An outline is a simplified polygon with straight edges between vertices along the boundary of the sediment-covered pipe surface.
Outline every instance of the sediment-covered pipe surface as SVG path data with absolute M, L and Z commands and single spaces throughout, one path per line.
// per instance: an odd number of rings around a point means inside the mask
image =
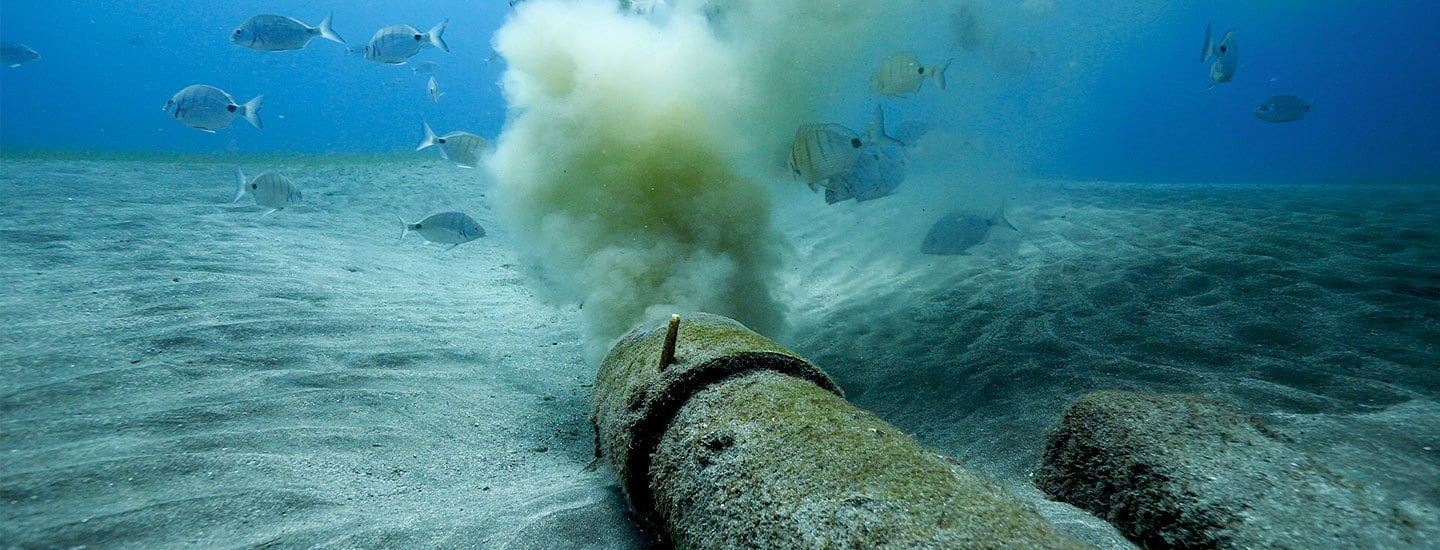
M 963 468 L 844 399 L 839 389 L 821 369 L 725 316 L 686 314 L 678 327 L 673 362 L 661 366 L 667 326 L 635 329 L 612 348 L 597 375 L 594 418 L 598 450 L 614 467 L 638 516 L 660 529 L 678 548 L 928 548 L 1077 548 L 1082 547 L 990 481 Z

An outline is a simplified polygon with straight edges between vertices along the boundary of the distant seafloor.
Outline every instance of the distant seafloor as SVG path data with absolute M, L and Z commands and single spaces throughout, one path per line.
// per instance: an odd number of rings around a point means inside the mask
M 266 216 L 247 199 L 235 204 L 234 162 L 4 158 L 0 165 L 0 547 L 302 546 L 384 547 L 631 548 L 649 539 L 630 522 L 609 469 L 585 470 L 593 457 L 588 419 L 593 368 L 583 362 L 578 305 L 548 303 L 530 288 L 519 244 L 493 210 L 494 189 L 483 173 L 436 161 L 240 159 L 247 174 L 282 170 L 304 191 L 307 204 Z M 1006 188 L 1007 215 L 1014 225 L 963 256 L 925 256 L 917 251 L 930 223 L 943 215 L 925 197 L 937 184 L 908 184 L 894 198 L 829 206 L 799 188 L 777 194 L 777 223 L 791 250 L 777 291 L 789 306 L 789 333 L 775 336 L 834 375 L 851 400 L 1005 486 L 1079 537 L 1106 548 L 1128 545 L 1104 523 L 1044 499 L 1030 483 L 1049 427 L 1067 404 L 1088 391 L 1107 389 L 1197 393 L 1233 404 L 1257 417 L 1330 467 L 1419 520 L 1418 530 L 1440 534 L 1440 190 L 1432 184 L 1222 185 L 1043 181 Z M 487 237 L 447 252 L 412 235 L 401 242 L 395 213 L 414 218 L 439 209 L 466 210 L 487 229 Z

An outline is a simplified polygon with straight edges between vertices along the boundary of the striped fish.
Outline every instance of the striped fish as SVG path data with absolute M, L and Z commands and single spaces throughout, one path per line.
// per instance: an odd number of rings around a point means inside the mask
M 281 209 L 298 204 L 302 202 L 302 193 L 288 178 L 280 174 L 272 172 L 264 172 L 252 180 L 247 180 L 241 169 L 237 167 L 236 176 L 239 186 L 239 190 L 233 202 L 238 202 L 247 194 L 252 195 L 257 205 L 270 208 L 262 217 L 268 216 Z
M 229 94 L 212 86 L 196 84 L 186 87 L 175 94 L 164 106 L 164 110 L 174 118 L 186 126 L 212 133 L 216 130 L 228 127 L 238 115 L 257 128 L 264 129 L 259 115 L 263 96 L 257 96 L 243 105 L 237 104 Z
M 802 125 L 796 132 L 787 162 L 792 174 L 815 190 L 854 165 L 863 142 L 857 134 L 842 125 L 830 123 Z
M 433 146 L 438 148 L 442 157 L 462 167 L 469 168 L 474 168 L 479 165 L 481 155 L 489 145 L 487 140 L 477 135 L 468 132 L 458 131 L 441 136 L 436 135 L 426 122 L 422 122 L 422 129 L 424 133 L 422 140 L 417 146 L 417 151 Z
M 925 79 L 930 78 L 934 80 L 940 89 L 944 89 L 946 85 L 944 74 L 952 61 L 947 59 L 943 64 L 925 68 L 913 52 L 898 52 L 889 56 L 873 74 L 869 84 L 872 91 L 888 96 L 904 96 L 918 92 Z
M 821 186 L 834 190 L 847 174 L 855 170 L 863 153 L 876 147 L 904 147 L 902 143 L 886 134 L 883 110 L 877 105 L 863 137 L 842 125 L 832 123 L 803 125 L 796 131 L 787 163 L 793 175 L 806 183 L 815 192 Z
M 274 51 L 295 50 L 305 48 L 315 37 L 321 37 L 343 45 L 347 44 L 332 28 L 332 15 L 327 15 L 317 27 L 311 27 L 293 18 L 279 15 L 257 15 L 248 19 L 233 31 L 230 37 L 231 42 L 240 46 L 259 51 Z
M 354 52 L 375 63 L 398 65 L 406 63 L 409 59 L 419 53 L 422 47 L 429 46 L 438 48 L 446 52 L 450 51 L 442 36 L 448 22 L 448 18 L 426 32 L 422 33 L 412 26 L 403 24 L 388 26 L 378 30 L 363 49 Z

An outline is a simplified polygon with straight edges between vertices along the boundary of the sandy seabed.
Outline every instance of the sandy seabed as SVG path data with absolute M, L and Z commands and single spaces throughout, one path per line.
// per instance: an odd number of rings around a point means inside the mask
M 493 187 L 482 173 L 437 162 L 244 164 L 247 175 L 279 169 L 305 192 L 306 204 L 267 216 L 247 199 L 235 204 L 232 164 L 5 159 L 0 168 L 0 547 L 312 546 L 361 547 L 628 548 L 645 546 L 651 537 L 632 524 L 609 468 L 585 469 L 594 456 L 588 419 L 593 366 L 584 364 L 578 305 L 545 301 L 532 290 L 519 246 L 492 209 Z M 1007 487 L 1073 533 L 1101 546 L 1126 546 L 1108 526 L 1067 506 L 1047 502 L 1030 483 L 1048 428 L 1066 404 L 1085 392 L 1106 388 L 1197 393 L 1235 403 L 1420 522 L 1416 529 L 1440 534 L 1440 190 L 1432 185 L 1159 185 L 1043 182 L 1010 189 L 1009 216 L 1019 231 L 1000 230 L 966 256 L 934 257 L 917 252 L 929 224 L 947 213 L 926 205 L 923 184 L 876 202 L 827 206 L 801 189 L 779 194 L 777 224 L 790 242 L 778 292 L 790 306 L 789 333 L 775 337 L 833 374 L 853 401 Z M 482 223 L 489 236 L 450 251 L 401 234 L 395 213 L 411 218 L 446 209 L 464 210 Z

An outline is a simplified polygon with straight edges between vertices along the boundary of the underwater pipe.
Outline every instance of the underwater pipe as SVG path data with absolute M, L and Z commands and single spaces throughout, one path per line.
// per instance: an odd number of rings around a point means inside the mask
M 699 313 L 672 317 L 668 326 L 633 330 L 612 347 L 596 375 L 593 419 L 597 454 L 613 464 L 629 502 L 639 518 L 663 532 L 677 548 L 964 547 L 1067 548 L 1083 547 L 990 481 L 927 448 L 871 414 L 848 403 L 828 375 L 804 359 L 726 317 Z

